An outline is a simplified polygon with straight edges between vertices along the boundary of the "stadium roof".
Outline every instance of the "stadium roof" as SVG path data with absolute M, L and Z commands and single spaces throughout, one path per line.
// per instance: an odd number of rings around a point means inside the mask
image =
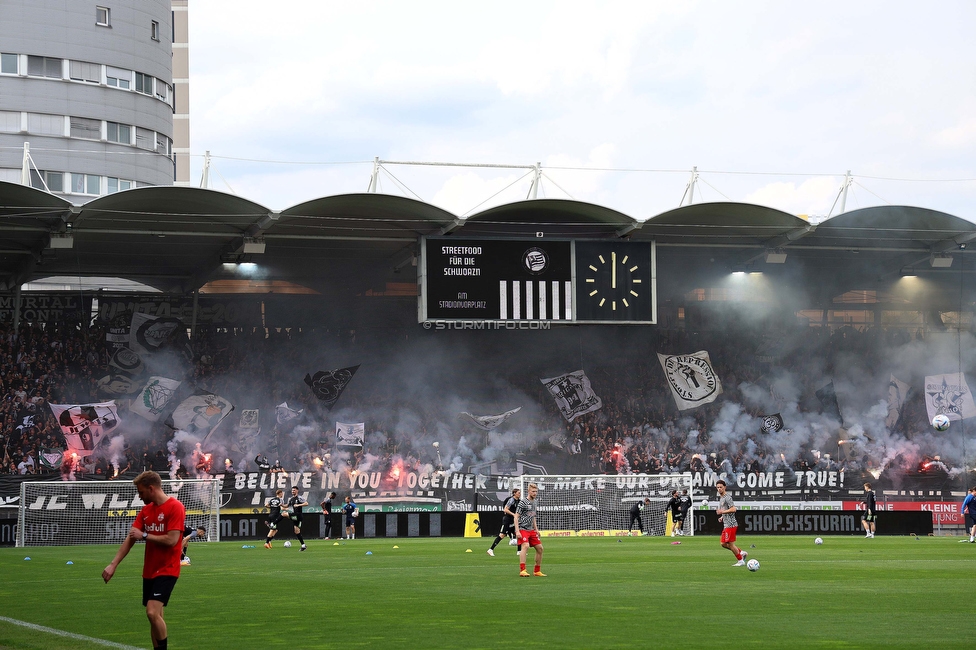
M 686 281 L 700 281 L 699 272 L 726 274 L 734 267 L 777 272 L 800 268 L 810 282 L 829 285 L 833 290 L 871 278 L 895 275 L 906 266 L 918 265 L 928 271 L 947 268 L 930 266 L 931 257 L 951 254 L 962 261 L 968 243 L 976 238 L 976 223 L 929 209 L 897 206 L 868 208 L 845 213 L 815 226 L 796 216 L 763 206 L 729 202 L 695 204 L 668 211 L 642 223 L 618 211 L 585 202 L 555 199 L 534 199 L 493 207 L 465 219 L 422 201 L 385 194 L 349 194 L 318 198 L 277 212 L 242 198 L 214 190 L 182 187 L 147 187 L 111 194 L 78 206 L 43 191 L 0 181 L 0 290 L 9 291 L 25 282 L 51 276 L 114 276 L 137 281 L 167 292 L 186 293 L 210 281 L 234 276 L 223 264 L 255 261 L 261 279 L 292 282 L 329 294 L 381 287 L 384 281 L 410 282 L 417 277 L 413 265 L 420 236 L 484 237 L 617 238 L 657 242 L 662 264 L 697 266 Z M 768 264 L 769 251 L 787 256 L 789 263 Z M 960 260 L 951 270 L 964 268 Z

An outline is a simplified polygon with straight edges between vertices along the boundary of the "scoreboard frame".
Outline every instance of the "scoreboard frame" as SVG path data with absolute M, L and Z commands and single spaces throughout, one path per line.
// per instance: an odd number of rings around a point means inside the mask
M 573 324 L 657 325 L 657 303 L 656 242 L 587 239 L 465 238 L 436 236 L 420 238 L 418 272 L 418 322 L 486 322 L 497 323 L 536 322 Z

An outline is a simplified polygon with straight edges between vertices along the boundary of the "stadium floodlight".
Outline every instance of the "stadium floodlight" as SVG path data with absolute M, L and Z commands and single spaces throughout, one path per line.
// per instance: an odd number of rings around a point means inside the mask
M 787 254 L 782 251 L 767 251 L 765 254 L 765 262 L 769 264 L 781 264 L 785 263 L 787 258 Z
M 950 268 L 953 262 L 953 257 L 950 255 L 933 254 L 930 259 L 930 264 L 932 268 Z
M 687 490 L 693 508 L 695 504 L 695 492 L 691 473 L 679 474 L 581 475 L 521 475 L 516 483 L 522 491 L 522 499 L 527 498 L 527 487 L 531 482 L 539 486 L 537 522 L 543 531 L 572 531 L 574 535 L 589 536 L 618 535 L 630 527 L 630 506 L 647 498 L 651 501 L 643 510 L 641 517 L 645 535 L 662 536 L 667 532 L 669 517 L 666 507 L 673 490 Z M 693 535 L 693 510 L 689 510 L 684 526 L 684 535 Z
M 243 237 L 243 247 L 242 252 L 245 254 L 265 254 L 266 244 L 263 238 L 259 238 Z
M 58 546 L 88 544 L 121 544 L 143 504 L 132 481 L 119 480 L 115 481 L 57 481 L 23 482 L 21 486 L 16 546 Z M 220 541 L 219 507 L 221 479 L 195 479 L 191 480 L 162 480 L 162 489 L 168 495 L 176 497 L 184 505 L 186 512 L 186 526 L 206 528 L 208 541 Z
M 49 249 L 69 249 L 73 248 L 73 235 L 69 234 L 53 233 L 50 235 Z
M 906 266 L 901 268 L 900 273 L 901 277 L 917 277 L 917 273 L 914 268 L 915 267 Z

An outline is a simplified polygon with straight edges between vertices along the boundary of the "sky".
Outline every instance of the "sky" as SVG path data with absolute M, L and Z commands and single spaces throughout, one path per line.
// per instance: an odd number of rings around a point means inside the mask
M 211 186 L 280 210 L 317 197 L 367 191 L 375 157 L 382 160 L 378 191 L 426 200 L 462 217 L 528 197 L 535 163 L 541 164 L 540 198 L 567 198 L 606 206 L 643 220 L 679 206 L 695 166 L 699 171 L 693 202 L 748 201 L 819 220 L 840 211 L 839 193 L 848 170 L 853 174 L 845 210 L 886 204 L 922 206 L 976 221 L 976 37 L 976 4 L 965 0 L 928 5 L 916 2 L 673 2 L 392 2 L 348 3 L 290 0 L 273 5 L 249 0 L 208 0 L 190 2 L 190 64 L 191 184 L 199 185 L 206 150 L 211 154 Z

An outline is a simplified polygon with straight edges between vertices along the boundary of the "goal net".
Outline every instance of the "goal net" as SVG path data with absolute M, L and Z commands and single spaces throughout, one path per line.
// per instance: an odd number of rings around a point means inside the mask
M 144 504 L 131 481 L 120 480 L 116 481 L 71 481 L 23 482 L 21 487 L 16 546 L 53 546 L 91 544 L 120 544 L 127 535 L 138 512 Z M 217 479 L 197 479 L 193 480 L 162 480 L 163 492 L 179 499 L 186 511 L 186 527 L 204 527 L 207 532 L 206 540 L 219 541 L 219 505 L 221 481 Z
M 681 532 L 685 535 L 693 535 L 693 513 L 695 494 L 690 473 L 678 474 L 636 475 L 522 475 L 516 482 L 522 490 L 522 499 L 527 498 L 527 486 L 531 483 L 538 485 L 538 524 L 542 532 L 557 534 L 588 536 L 603 536 L 626 535 L 630 529 L 636 534 L 639 528 L 643 534 L 661 536 L 670 533 L 670 517 L 666 507 L 673 491 L 678 490 L 681 495 L 686 489 L 689 508 Z M 643 504 L 645 499 L 651 500 L 640 512 L 640 522 L 632 522 L 631 507 L 635 504 Z

